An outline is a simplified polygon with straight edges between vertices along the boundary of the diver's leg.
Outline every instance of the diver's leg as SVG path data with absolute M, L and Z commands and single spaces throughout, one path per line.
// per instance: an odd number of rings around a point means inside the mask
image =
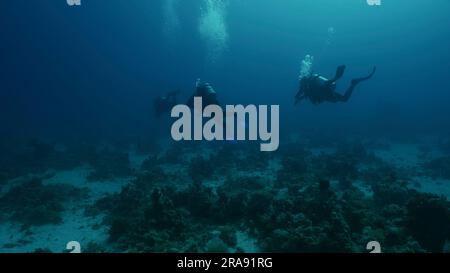
M 360 78 L 353 79 L 350 86 L 343 95 L 340 94 L 335 92 L 335 97 L 337 101 L 346 102 L 348 101 L 352 94 L 355 88 L 358 84 L 371 78 L 372 78 L 376 71 L 376 67 L 374 67 L 372 71 L 368 76 Z
M 346 91 L 344 94 L 345 95 L 342 95 L 336 92 L 334 92 L 334 101 L 337 102 L 347 102 L 350 98 L 356 86 L 352 84 Z
M 306 98 L 305 94 L 300 94 L 302 95 L 299 95 L 295 97 L 295 101 L 294 105 L 296 105 L 304 99 Z
M 359 83 L 367 80 L 371 78 L 372 78 L 376 71 L 376 66 L 375 68 L 374 66 L 372 71 L 368 76 L 360 78 L 353 79 L 351 84 L 353 85 L 357 85 Z

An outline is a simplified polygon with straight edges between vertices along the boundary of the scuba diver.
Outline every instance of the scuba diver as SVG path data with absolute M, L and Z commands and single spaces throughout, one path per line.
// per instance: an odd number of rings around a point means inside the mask
M 160 117 L 163 113 L 168 112 L 176 105 L 177 105 L 177 95 L 181 94 L 179 89 L 176 90 L 168 93 L 164 96 L 160 96 L 156 98 L 155 97 L 154 103 L 155 117 Z
M 304 99 L 308 99 L 314 104 L 319 104 L 325 102 L 330 102 L 334 103 L 339 102 L 347 102 L 351 96 L 356 86 L 360 83 L 369 79 L 374 75 L 376 71 L 376 67 L 374 67 L 372 71 L 368 76 L 360 78 L 353 79 L 350 86 L 343 95 L 335 91 L 336 85 L 336 81 L 340 79 L 343 76 L 346 66 L 342 65 L 337 68 L 335 76 L 333 79 L 328 79 L 318 74 L 314 74 L 307 77 L 302 78 L 300 81 L 300 85 L 299 90 L 295 97 L 295 104 L 296 104 Z
M 228 118 L 235 119 L 235 111 L 227 112 L 226 110 L 226 106 L 220 104 L 217 98 L 217 93 L 211 85 L 207 82 L 203 82 L 198 78 L 195 85 L 196 87 L 194 93 L 188 100 L 186 105 L 190 108 L 194 109 L 194 97 L 202 97 L 202 107 L 205 108 L 210 105 L 216 105 L 220 107 L 224 112 L 224 116 L 222 116 L 223 120 L 222 119 L 223 124 L 222 129 L 228 132 L 226 123 Z M 248 125 L 245 120 L 243 123 L 235 124 L 236 128 L 240 126 L 245 129 L 249 126 Z M 227 140 L 227 143 L 236 144 L 236 141 Z M 218 116 L 214 115 L 214 119 L 218 118 Z M 197 113 L 201 115 L 204 113 Z M 234 129 L 231 131 L 234 132 Z
M 202 83 L 200 79 L 197 79 L 196 84 L 196 88 L 194 93 L 189 99 L 187 103 L 187 105 L 191 108 L 195 107 L 194 106 L 194 97 L 202 97 L 203 106 L 206 106 L 214 104 L 216 105 L 220 105 L 217 99 L 217 94 L 213 88 L 209 83 Z

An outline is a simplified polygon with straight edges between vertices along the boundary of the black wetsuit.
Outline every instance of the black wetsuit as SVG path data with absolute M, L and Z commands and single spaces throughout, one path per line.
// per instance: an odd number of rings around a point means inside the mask
M 325 102 L 330 102 L 334 103 L 339 102 L 347 102 L 351 96 L 356 86 L 360 83 L 371 78 L 375 74 L 376 68 L 375 66 L 372 71 L 368 76 L 360 78 L 353 79 L 350 86 L 343 95 L 335 91 L 336 85 L 336 81 L 340 79 L 343 75 L 345 70 L 345 66 L 338 66 L 335 77 L 333 79 L 329 80 L 317 74 L 312 75 L 308 77 L 302 78 L 300 82 L 300 87 L 298 92 L 295 98 L 295 105 L 299 102 L 304 99 L 308 99 L 314 104 L 319 104 Z
M 192 108 L 194 107 L 194 97 L 201 97 L 202 101 L 203 107 L 214 104 L 215 105 L 220 105 L 217 99 L 217 94 L 210 84 L 208 83 L 200 83 L 196 88 L 195 92 L 189 99 L 187 103 L 188 106 Z

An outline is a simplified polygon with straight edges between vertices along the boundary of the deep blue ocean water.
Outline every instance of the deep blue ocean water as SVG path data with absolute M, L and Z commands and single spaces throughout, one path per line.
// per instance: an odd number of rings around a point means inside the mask
M 450 252 L 450 47 L 450 0 L 380 0 L 381 6 L 372 6 L 363 0 L 2 0 L 0 8 L 0 252 L 63 252 L 68 242 L 79 242 L 85 252 L 367 252 L 366 243 L 376 241 L 387 252 Z M 232 141 L 215 145 L 171 141 L 171 119 L 169 111 L 155 117 L 154 99 L 179 88 L 178 103 L 186 103 L 193 93 L 198 78 L 212 85 L 221 105 L 280 105 L 280 150 L 265 154 L 247 142 Z M 354 78 L 365 76 L 376 66 L 375 77 L 358 85 L 349 102 L 314 104 L 306 100 L 294 106 L 301 72 L 316 73 L 331 79 L 339 65 L 346 65 L 345 75 L 337 83 L 337 91 L 343 94 Z M 81 5 L 67 5 L 79 1 Z
M 450 2 L 445 0 L 426 1 L 384 0 L 381 6 L 369 6 L 365 0 L 344 0 L 340 1 L 318 0 L 230 0 L 224 10 L 223 22 L 227 32 L 227 46 L 215 62 L 208 60 L 208 45 L 199 32 L 199 25 L 205 5 L 204 1 L 175 1 L 172 15 L 166 12 L 164 0 L 99 1 L 83 0 L 80 7 L 71 7 L 63 0 L 25 1 L 2 1 L 0 12 L 0 57 L 2 66 L 0 76 L 0 128 L 2 137 L 116 137 L 132 135 L 146 136 L 157 132 L 162 137 L 169 137 L 169 118 L 158 120 L 153 119 L 152 102 L 154 97 L 178 88 L 182 89 L 182 101 L 193 92 L 195 80 L 200 78 L 213 84 L 223 102 L 229 104 L 280 104 L 282 135 L 291 130 L 300 133 L 312 130 L 371 134 L 397 134 L 412 135 L 420 133 L 448 133 L 450 92 L 448 74 L 450 66 L 450 30 L 448 23 Z M 351 78 L 366 75 L 374 64 L 379 68 L 375 77 L 357 88 L 349 103 L 313 105 L 307 101 L 294 108 L 293 101 L 298 85 L 297 80 L 301 61 L 306 54 L 315 56 L 314 71 L 331 78 L 337 65 L 347 64 L 347 71 L 337 88 L 343 93 Z

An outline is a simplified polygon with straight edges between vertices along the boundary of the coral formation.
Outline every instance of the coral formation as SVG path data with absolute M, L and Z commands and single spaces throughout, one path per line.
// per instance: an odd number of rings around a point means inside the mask
M 89 159 L 88 162 L 93 169 L 93 171 L 88 175 L 87 179 L 90 181 L 100 181 L 109 180 L 117 178 L 130 176 L 132 172 L 130 165 L 128 153 L 113 150 L 106 148 L 98 151 L 95 151 Z
M 366 252 L 365 245 L 370 241 L 380 241 L 384 252 L 442 252 L 450 236 L 450 207 L 448 201 L 436 195 L 419 193 L 411 187 L 410 177 L 421 173 L 391 164 L 377 156 L 361 142 L 336 138 L 331 148 L 324 149 L 320 142 L 294 141 L 281 146 L 277 152 L 262 155 L 251 145 L 226 143 L 217 145 L 198 143 L 180 146 L 175 142 L 164 151 L 155 151 L 143 161 L 139 169 L 131 170 L 127 153 L 121 152 L 123 148 L 85 144 L 75 150 L 70 147 L 62 153 L 42 146 L 37 153 L 45 161 L 52 154 L 64 153 L 72 156 L 68 162 L 88 162 L 93 169 L 88 179 L 100 180 L 126 176 L 134 177 L 118 192 L 106 195 L 96 200 L 85 209 L 85 217 L 101 216 L 108 229 L 108 243 L 92 241 L 84 247 L 84 252 L 241 252 L 252 251 L 275 252 Z M 68 202 L 84 198 L 83 190 L 65 185 L 44 184 L 40 179 L 33 179 L 11 187 L 0 198 L 1 220 L 14 221 L 27 226 L 60 222 Z M 444 177 L 447 160 L 445 156 L 425 164 L 425 171 Z M 11 177 L 4 167 L 1 180 L 6 181 Z M 48 251 L 44 248 L 35 251 Z
M 66 203 L 72 201 L 78 200 L 86 196 L 86 191 L 66 184 L 48 185 L 44 185 L 40 179 L 35 178 L 13 187 L 6 193 L 0 197 L 0 204 L 1 218 L 21 223 L 26 227 L 34 225 L 55 224 L 62 221 L 62 213 L 64 212 Z
M 444 156 L 442 157 L 436 158 L 431 160 L 426 163 L 425 164 L 424 168 L 425 166 L 426 173 L 433 177 L 443 178 L 448 179 L 450 179 L 450 156 Z
M 422 247 L 431 252 L 439 252 L 443 251 L 446 240 L 450 238 L 450 203 L 444 199 L 437 196 L 426 194 L 418 194 L 410 199 L 406 207 L 407 209 L 407 226 L 414 239 L 415 237 Z

